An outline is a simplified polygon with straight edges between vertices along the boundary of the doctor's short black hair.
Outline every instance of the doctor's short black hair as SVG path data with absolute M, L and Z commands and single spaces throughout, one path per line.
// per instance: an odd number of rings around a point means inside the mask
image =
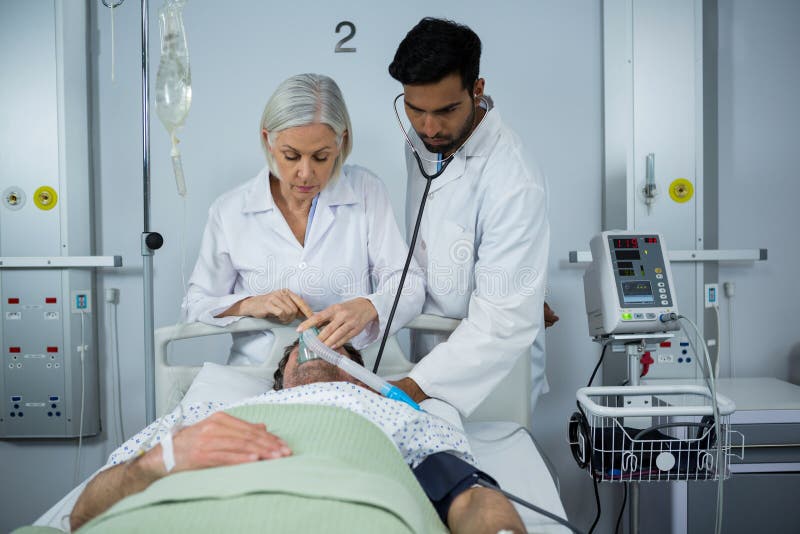
M 480 70 L 481 41 L 477 34 L 468 27 L 450 20 L 426 17 L 410 30 L 398 47 L 393 60 L 388 69 L 391 76 L 405 85 L 436 83 L 456 71 L 460 74 L 463 87 L 471 92 Z
M 299 344 L 299 338 L 291 344 L 285 347 L 282 359 L 280 361 L 273 375 L 274 382 L 273 386 L 273 390 L 278 391 L 283 389 L 283 381 L 286 364 L 292 352 Z M 364 367 L 364 362 L 360 352 L 348 343 L 343 345 L 343 347 L 352 361 Z

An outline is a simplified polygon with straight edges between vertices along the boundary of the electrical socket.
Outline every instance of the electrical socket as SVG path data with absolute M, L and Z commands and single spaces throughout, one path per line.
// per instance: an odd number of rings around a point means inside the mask
M 711 284 L 705 284 L 704 299 L 705 304 L 705 308 L 711 308 L 718 305 L 718 300 L 719 286 L 716 282 Z
M 86 289 L 84 290 L 71 290 L 71 313 L 75 314 L 82 313 L 92 313 L 92 294 L 91 290 Z

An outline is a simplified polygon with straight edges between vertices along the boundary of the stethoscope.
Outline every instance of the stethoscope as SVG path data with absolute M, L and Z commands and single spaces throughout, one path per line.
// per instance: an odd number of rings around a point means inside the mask
M 416 161 L 421 173 L 426 180 L 426 185 L 420 201 L 420 205 L 410 243 L 408 253 L 398 287 L 382 339 L 373 369 L 373 372 L 377 374 L 379 366 L 389 334 L 391 326 L 402 291 L 407 273 L 412 259 L 426 202 L 432 182 L 444 173 L 449 164 L 454 160 L 457 153 L 462 150 L 483 123 L 483 118 L 475 127 L 457 149 L 449 156 L 443 159 L 434 160 L 422 157 L 412 142 L 404 126 L 397 108 L 397 103 L 400 98 L 404 97 L 404 93 L 399 93 L 393 101 L 393 109 L 401 131 Z M 433 174 L 427 174 L 423 161 L 437 164 L 437 171 Z M 489 114 L 489 105 L 485 111 Z
M 407 143 L 411 150 L 414 157 L 423 176 L 427 181 L 429 186 L 431 181 L 443 174 L 446 168 L 453 160 L 457 152 L 464 146 L 471 136 L 472 132 L 456 151 L 446 158 L 441 160 L 432 160 L 427 158 L 422 158 L 409 137 L 400 117 L 397 107 L 397 101 L 402 97 L 404 97 L 404 93 L 400 93 L 395 98 L 393 102 L 393 109 L 400 129 Z M 422 162 L 423 159 L 428 162 L 433 163 L 437 163 L 437 170 L 433 175 L 429 175 L 426 171 Z M 427 195 L 427 187 L 426 189 L 426 197 Z

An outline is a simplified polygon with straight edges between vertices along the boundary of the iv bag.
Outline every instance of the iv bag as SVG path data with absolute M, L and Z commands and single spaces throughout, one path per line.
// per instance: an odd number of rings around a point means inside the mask
M 166 0 L 159 12 L 159 22 L 161 38 L 161 56 L 156 79 L 156 113 L 170 136 L 172 144 L 171 155 L 178 193 L 183 197 L 186 193 L 186 189 L 176 131 L 184 123 L 191 104 L 191 76 L 189 64 L 188 52 L 182 19 L 182 9 L 186 0 Z

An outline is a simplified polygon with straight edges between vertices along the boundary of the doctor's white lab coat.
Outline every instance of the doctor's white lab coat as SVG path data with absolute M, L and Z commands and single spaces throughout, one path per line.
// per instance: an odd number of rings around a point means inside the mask
M 266 167 L 255 177 L 218 198 L 211 206 L 197 262 L 190 279 L 184 306 L 187 320 L 222 326 L 235 322 L 240 317 L 214 317 L 246 297 L 286 288 L 301 296 L 316 312 L 333 304 L 358 297 L 368 298 L 377 309 L 379 324 L 374 321 L 350 342 L 358 349 L 375 341 L 384 331 L 408 249 L 399 231 L 385 187 L 375 175 L 361 167 L 346 164 L 337 180 L 331 182 L 321 191 L 305 246 L 298 242 L 272 198 Z M 269 332 L 259 333 L 235 334 L 229 362 L 239 364 L 256 364 L 264 361 L 272 345 L 273 335 Z M 424 297 L 424 284 L 419 266 L 413 263 L 391 329 L 396 331 L 420 312 Z
M 543 351 L 532 347 L 537 334 L 544 330 L 543 311 L 549 244 L 545 179 L 536 167 L 526 163 L 518 137 L 503 124 L 497 110 L 488 111 L 470 139 L 439 178 L 433 179 L 414 253 L 427 278 L 427 291 L 423 312 L 464 320 L 449 337 L 417 334 L 412 340 L 413 356 L 420 361 L 409 374 L 427 395 L 444 400 L 467 416 L 478 406 L 510 371 L 519 356 L 530 355 L 533 369 L 532 403 L 546 387 Z M 410 149 L 406 147 L 408 178 L 407 224 L 409 237 L 413 229 L 425 183 Z M 433 160 L 436 156 L 428 152 L 412 130 L 412 138 L 421 155 Z M 437 164 L 431 162 L 425 171 L 432 174 Z

